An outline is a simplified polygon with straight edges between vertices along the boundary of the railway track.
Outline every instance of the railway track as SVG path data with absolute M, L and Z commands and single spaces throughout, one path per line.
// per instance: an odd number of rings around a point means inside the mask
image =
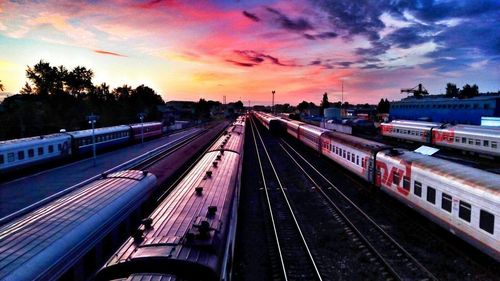
M 288 143 L 282 139 L 280 145 L 283 150 L 313 184 L 317 190 L 329 204 L 332 215 L 344 228 L 344 230 L 348 236 L 363 253 L 370 263 L 376 264 L 381 275 L 387 280 L 438 280 L 435 276 L 364 212 L 339 189 Z
M 288 197 L 286 191 L 282 184 L 260 134 L 253 119 L 251 125 L 252 134 L 257 155 L 267 209 L 269 213 L 269 219 L 271 223 L 272 235 L 276 244 L 274 249 L 270 249 L 270 253 L 277 253 L 280 259 L 271 259 L 275 264 L 271 266 L 276 270 L 281 272 L 272 275 L 274 279 L 285 280 L 323 280 L 302 230 Z

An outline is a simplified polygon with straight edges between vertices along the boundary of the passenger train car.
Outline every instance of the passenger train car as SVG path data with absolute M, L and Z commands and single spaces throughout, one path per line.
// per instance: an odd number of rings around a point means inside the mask
M 231 270 L 236 228 L 245 126 L 245 118 L 241 117 L 232 124 L 182 180 L 160 204 L 152 214 L 136 232 L 112 257 L 98 273 L 97 280 L 229 280 Z
M 500 128 L 469 125 L 458 125 L 442 124 L 429 122 L 417 121 L 396 120 L 389 123 L 381 123 L 381 136 L 413 141 L 418 142 L 471 152 L 489 156 L 500 157 Z
M 58 159 L 62 159 L 89 153 L 93 150 L 93 132 L 90 130 L 73 131 L 27 138 L 4 141 L 0 141 L 0 174 L 14 170 L 33 166 Z M 134 142 L 140 141 L 144 131 L 144 138 L 158 137 L 162 135 L 162 122 L 147 122 L 142 124 L 137 124 L 108 127 L 94 129 L 96 149 L 100 150 Z
M 39 280 L 89 280 L 94 272 L 105 262 L 102 257 L 113 252 L 114 246 L 119 244 L 132 227 L 137 225 L 142 217 L 147 199 L 154 189 L 156 184 L 156 177 L 152 174 L 141 171 L 129 170 L 106 175 L 99 179 L 7 224 L 0 227 L 0 280 L 24 281 Z
M 491 173 L 433 157 L 405 150 L 395 149 L 390 146 L 357 137 L 336 132 L 326 132 L 320 128 L 308 125 L 304 125 L 292 120 L 280 119 L 283 125 L 294 130 L 286 130 L 292 136 L 312 148 L 310 140 L 300 135 L 302 126 L 308 126 L 307 133 L 316 136 L 319 149 L 314 149 L 380 189 L 418 211 L 425 216 L 471 244 L 500 262 L 500 175 Z M 261 113 L 255 112 L 257 117 Z M 298 131 L 298 136 L 293 132 Z

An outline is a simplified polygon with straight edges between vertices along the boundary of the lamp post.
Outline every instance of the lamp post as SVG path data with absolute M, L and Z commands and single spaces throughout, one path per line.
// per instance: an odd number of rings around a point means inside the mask
M 143 122 L 145 117 L 145 113 L 142 112 L 138 114 L 138 116 L 141 122 L 141 143 L 143 146 L 144 142 L 144 125 L 143 127 L 144 122 Z
M 95 133 L 95 124 L 96 122 L 99 118 L 99 116 L 95 115 L 92 112 L 91 115 L 87 116 L 87 119 L 89 123 L 92 127 L 92 134 L 93 152 L 93 165 L 96 166 L 96 152 Z
M 273 90 L 272 93 L 272 113 L 275 114 L 274 105 L 274 100 L 275 90 Z

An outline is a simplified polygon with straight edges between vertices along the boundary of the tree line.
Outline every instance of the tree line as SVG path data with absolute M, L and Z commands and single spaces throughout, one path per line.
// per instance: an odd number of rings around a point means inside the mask
M 61 129 L 72 130 L 79 130 L 89 128 L 86 117 L 92 113 L 99 116 L 98 125 L 100 127 L 139 122 L 138 113 L 146 113 L 145 121 L 160 120 L 163 114 L 158 110 L 158 105 L 164 105 L 164 100 L 151 88 L 142 84 L 135 88 L 125 85 L 111 89 L 109 85 L 104 83 L 95 86 L 92 81 L 94 74 L 92 70 L 82 66 L 78 66 L 70 70 L 63 66 L 53 66 L 42 60 L 32 67 L 28 66 L 26 70 L 27 81 L 19 94 L 7 97 L 2 102 L 3 110 L 0 114 L 0 139 L 8 139 L 32 136 L 57 132 Z M 0 80 L 0 90 L 4 89 Z

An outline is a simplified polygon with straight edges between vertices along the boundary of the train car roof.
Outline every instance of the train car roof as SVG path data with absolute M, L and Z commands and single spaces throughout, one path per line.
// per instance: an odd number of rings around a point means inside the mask
M 313 125 L 305 123 L 299 127 L 308 131 L 318 135 L 318 136 L 326 132 L 331 132 L 331 130 L 323 128 Z
M 216 140 L 216 142 L 212 145 L 208 151 L 219 151 L 221 150 L 234 152 L 239 153 L 242 151 L 242 147 L 244 139 L 245 122 L 237 121 L 232 123 L 225 131 L 223 136 Z
M 95 134 L 103 134 L 116 132 L 125 131 L 129 130 L 131 128 L 127 125 L 121 125 L 117 126 L 99 128 L 95 128 Z M 92 136 L 92 129 L 85 129 L 87 130 L 83 130 L 68 132 L 67 133 L 75 137 L 75 138 L 79 138 L 83 137 Z
M 453 131 L 456 133 L 467 134 L 477 136 L 489 137 L 496 138 L 500 138 L 500 128 L 490 127 L 479 126 L 469 125 L 457 125 L 453 126 L 449 126 L 440 130 L 445 131 Z
M 25 138 L 0 141 L 0 151 L 6 150 L 10 149 L 14 147 L 23 147 L 31 145 L 35 143 L 39 144 L 52 142 L 55 141 L 60 140 L 69 139 L 69 135 L 62 133 L 57 133 L 55 134 L 44 135 L 33 137 Z
M 110 227 L 110 221 L 118 215 L 125 208 L 133 208 L 136 203 L 152 190 L 156 181 L 155 176 L 138 171 L 123 171 L 108 175 L 107 177 L 93 182 L 58 199 L 18 219 L 0 227 L 0 279 L 19 280 L 38 280 L 48 276 L 52 278 L 58 278 L 54 274 L 63 269 L 61 263 L 66 259 L 71 260 L 70 256 L 81 254 L 80 251 L 90 244 L 99 242 L 98 236 L 107 234 L 99 231 Z
M 114 279 L 116 273 L 133 268 L 132 272 L 153 273 L 168 270 L 178 276 L 182 267 L 183 262 L 191 264 L 192 271 L 187 274 L 202 274 L 206 280 L 215 280 L 219 278 L 215 275 L 220 265 L 218 258 L 223 250 L 229 224 L 231 205 L 237 203 L 233 200 L 239 176 L 240 158 L 239 153 L 225 152 L 218 161 L 219 152 L 214 151 L 206 153 L 201 159 L 151 214 L 151 226 L 145 229 L 142 237 L 138 240 L 131 238 L 116 252 L 99 274 L 104 279 Z M 146 263 L 148 259 L 154 260 L 156 263 Z M 214 162 L 218 162 L 217 167 L 212 166 Z M 211 171 L 211 176 L 207 176 L 207 171 Z
M 389 152 L 383 152 L 386 156 L 394 159 L 397 161 L 404 161 L 412 164 L 412 167 L 418 168 L 422 170 L 444 178 L 448 180 L 454 180 L 471 187 L 498 194 L 500 190 L 500 175 L 499 175 L 446 160 L 430 156 L 425 155 L 411 151 L 397 149 L 400 154 L 393 155 Z
M 420 124 L 414 123 L 416 124 L 410 123 L 394 123 L 390 122 L 392 123 L 381 123 L 381 126 L 390 126 L 398 128 L 413 129 L 425 130 L 429 130 L 434 127 L 438 127 L 441 125 L 434 126 L 430 126 L 422 124 Z
M 424 126 L 432 127 L 441 125 L 441 123 L 431 122 L 427 121 L 409 120 L 402 120 L 396 119 L 398 120 L 393 120 L 389 123 L 407 124 L 412 124 Z
M 382 150 L 390 149 L 392 147 L 381 143 L 377 142 L 358 137 L 351 135 L 339 132 L 330 132 L 324 135 L 331 139 L 335 142 L 337 142 L 365 151 L 372 153 Z
M 129 124 L 130 127 L 135 128 L 139 128 L 143 126 L 155 126 L 162 125 L 162 122 L 146 122 L 142 123 L 139 123 Z

